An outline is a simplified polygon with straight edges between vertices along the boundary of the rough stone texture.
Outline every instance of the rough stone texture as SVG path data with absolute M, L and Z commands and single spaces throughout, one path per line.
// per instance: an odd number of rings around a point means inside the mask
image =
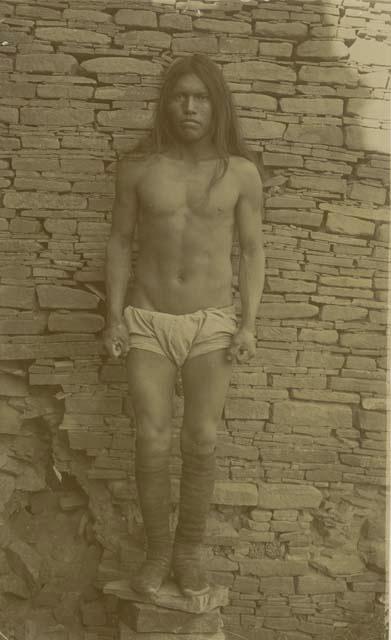
M 161 66 L 157 63 L 146 61 L 141 61 L 134 58 L 110 56 L 112 57 L 101 57 L 88 60 L 81 63 L 81 67 L 87 71 L 93 73 L 108 74 L 112 73 L 119 74 L 124 74 L 133 73 L 138 74 L 159 75 L 161 71 Z
M 121 620 L 132 629 L 143 633 L 162 632 L 177 634 L 215 633 L 219 631 L 221 624 L 221 619 L 218 610 L 215 610 L 201 614 L 196 614 L 158 607 L 154 605 L 141 603 L 133 603 L 122 603 L 120 614 Z
M 145 597 L 133 591 L 126 580 L 120 580 L 107 583 L 104 587 L 104 593 L 114 595 L 123 601 L 127 601 L 145 603 L 152 603 L 157 606 L 170 610 L 182 611 L 187 613 L 200 614 L 212 611 L 228 604 L 228 591 L 226 587 L 216 585 L 212 587 L 207 595 L 201 596 L 184 597 L 180 592 L 177 586 L 172 582 L 166 582 L 159 591 L 158 593 L 150 597 Z
M 106 640 L 170 633 L 137 631 L 118 621 L 115 596 L 101 598 L 104 584 L 129 577 L 142 560 L 143 540 L 134 479 L 134 423 L 124 363 L 106 358 L 100 334 L 105 314 L 104 250 L 111 223 L 115 162 L 151 125 L 162 73 L 171 60 L 191 52 L 207 52 L 221 67 L 233 93 L 242 129 L 254 152 L 263 156 L 264 213 L 263 226 L 267 269 L 264 296 L 256 319 L 257 351 L 252 363 L 236 366 L 218 432 L 216 489 L 203 550 L 211 577 L 231 591 L 211 607 L 221 607 L 226 637 L 272 640 L 285 633 L 289 640 L 313 640 L 323 635 L 332 638 L 335 624 L 369 621 L 381 604 L 384 587 L 384 551 L 385 473 L 387 280 L 389 231 L 389 123 L 386 103 L 389 89 L 390 23 L 386 3 L 288 1 L 263 3 L 238 0 L 172 0 L 130 3 L 38 3 L 26 0 L 1 6 L 0 101 L 0 455 L 0 629 L 6 636 L 29 640 Z M 178 379 L 174 401 L 172 525 L 177 519 L 180 469 L 179 429 L 183 412 L 182 390 Z M 233 251 L 235 305 L 240 306 L 237 275 L 238 246 Z M 178 595 L 167 598 L 175 610 Z
M 318 508 L 322 500 L 322 495 L 320 491 L 314 487 L 306 485 L 294 485 L 290 484 L 274 483 L 270 485 L 263 483 L 259 489 L 259 499 L 258 506 L 263 509 L 295 509 Z
M 71 287 L 64 287 L 53 285 L 37 285 L 37 293 L 40 304 L 42 308 L 84 309 L 96 308 L 98 303 L 98 299 L 94 294 Z
M 71 73 L 72 71 L 76 71 L 78 64 L 77 59 L 73 56 L 61 53 L 51 54 L 38 53 L 34 54 L 30 53 L 28 54 L 20 54 L 16 56 L 15 64 L 16 70 L 22 72 L 51 73 L 49 72 L 60 73 Z

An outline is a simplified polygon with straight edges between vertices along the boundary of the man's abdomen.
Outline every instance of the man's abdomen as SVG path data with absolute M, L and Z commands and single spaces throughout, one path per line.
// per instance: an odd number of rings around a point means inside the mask
M 140 256 L 137 265 L 135 277 L 130 296 L 130 304 L 141 308 L 145 308 L 173 314 L 191 313 L 196 310 L 211 307 L 222 307 L 232 304 L 232 269 L 230 259 L 215 261 L 211 264 L 197 265 L 197 268 L 189 263 L 179 264 L 162 265 L 153 260 Z

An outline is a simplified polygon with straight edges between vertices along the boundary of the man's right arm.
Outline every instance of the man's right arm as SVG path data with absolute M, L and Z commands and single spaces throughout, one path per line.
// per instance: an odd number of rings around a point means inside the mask
M 123 322 L 123 307 L 128 284 L 131 260 L 131 244 L 136 222 L 138 204 L 136 189 L 137 172 L 135 164 L 131 161 L 125 159 L 118 162 L 116 178 L 115 197 L 112 213 L 112 226 L 106 252 L 106 281 L 107 303 L 107 326 L 105 340 L 106 347 L 111 355 L 123 355 L 127 350 L 127 332 Z

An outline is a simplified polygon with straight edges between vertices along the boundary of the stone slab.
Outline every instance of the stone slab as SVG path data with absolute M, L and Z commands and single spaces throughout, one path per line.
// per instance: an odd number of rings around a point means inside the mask
M 308 567 L 307 562 L 299 560 L 283 559 L 285 560 L 275 559 L 247 559 L 239 562 L 241 573 L 243 575 L 251 575 L 263 577 L 270 577 L 275 576 L 282 577 L 306 575 L 308 572 Z
M 258 506 L 263 509 L 295 509 L 318 508 L 322 500 L 322 493 L 316 488 L 309 485 L 305 485 L 281 483 L 272 483 L 268 484 L 264 483 L 259 486 L 259 497 Z
M 80 66 L 87 71 L 92 73 L 111 74 L 109 73 L 121 74 L 125 73 L 134 74 L 159 75 L 161 71 L 161 67 L 158 63 L 127 57 L 111 56 L 113 57 L 98 57 L 82 62 Z
M 343 577 L 348 577 L 360 574 L 365 570 L 365 566 L 359 556 L 345 553 L 334 553 L 331 557 L 318 555 L 310 560 L 310 565 L 329 576 L 334 578 Z
M 319 426 L 330 426 L 336 428 L 351 428 L 352 424 L 352 411 L 350 407 L 329 403 L 314 403 L 286 400 L 288 401 L 277 402 L 274 404 L 273 421 L 278 424 L 301 425 L 310 425 L 315 424 Z
M 132 631 L 130 628 L 122 623 L 120 623 L 120 636 L 119 640 L 225 640 L 226 636 L 222 631 L 210 634 L 198 633 L 193 634 L 159 633 L 148 633 Z
M 228 603 L 228 588 L 218 585 L 212 585 L 209 593 L 203 596 L 191 597 L 184 597 L 177 586 L 174 582 L 168 582 L 164 584 L 158 593 L 151 598 L 146 597 L 132 590 L 128 580 L 120 580 L 107 583 L 103 588 L 103 593 L 113 595 L 120 599 L 135 602 L 154 604 L 159 607 L 180 611 L 199 614 L 211 611 L 219 607 L 225 607 Z
M 218 609 L 200 614 L 162 608 L 152 604 L 144 603 L 126 602 L 122 601 L 120 604 L 119 613 L 121 620 L 133 630 L 145 633 L 157 632 L 161 633 L 186 634 L 215 633 L 219 631 L 222 625 L 221 617 Z

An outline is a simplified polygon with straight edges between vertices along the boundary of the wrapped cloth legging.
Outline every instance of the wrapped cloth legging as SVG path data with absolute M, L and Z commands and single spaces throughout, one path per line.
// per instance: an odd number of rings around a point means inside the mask
M 136 480 L 140 504 L 147 540 L 147 557 L 152 558 L 161 555 L 168 557 L 170 545 L 169 516 L 170 493 L 169 464 L 169 455 L 165 453 L 161 454 L 152 454 L 147 452 L 146 447 L 136 446 Z M 215 475 L 215 452 L 202 455 L 182 451 L 183 464 L 180 491 L 180 502 L 179 519 L 175 539 L 177 543 L 188 543 L 198 545 L 202 543 L 206 526 L 206 522 L 214 487 Z
M 180 504 L 179 519 L 175 539 L 176 543 L 183 544 L 190 543 L 196 545 L 202 544 L 205 531 L 208 512 L 214 489 L 215 473 L 215 453 L 201 454 L 190 453 L 182 450 L 182 458 L 183 462 L 181 483 L 180 488 Z
M 169 453 L 150 453 L 145 445 L 136 444 L 136 481 L 140 505 L 147 541 L 147 558 L 167 558 L 170 554 L 169 508 L 170 502 Z

